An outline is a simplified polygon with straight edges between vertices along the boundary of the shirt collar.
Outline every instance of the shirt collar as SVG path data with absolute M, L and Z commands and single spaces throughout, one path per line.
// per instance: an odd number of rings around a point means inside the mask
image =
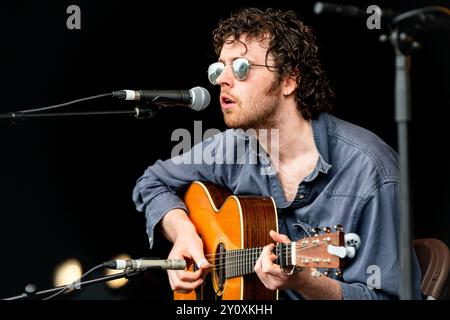
M 319 153 L 319 158 L 316 167 L 309 177 L 313 175 L 316 171 L 321 172 L 326 174 L 332 166 L 329 162 L 328 134 L 329 120 L 328 113 L 322 112 L 317 118 L 312 120 L 312 128 L 314 140 L 317 149 Z M 311 178 L 312 181 L 318 173 L 316 173 L 314 177 Z

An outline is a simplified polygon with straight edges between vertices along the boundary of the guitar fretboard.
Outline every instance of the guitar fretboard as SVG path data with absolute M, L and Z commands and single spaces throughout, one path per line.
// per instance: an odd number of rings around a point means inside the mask
M 255 265 L 263 249 L 262 247 L 257 247 L 255 248 L 243 249 L 231 250 L 227 250 L 225 254 L 225 261 L 220 263 L 221 267 L 220 269 L 225 270 L 225 277 L 226 279 L 245 275 L 253 273 Z M 277 245 L 274 250 L 274 252 L 277 257 L 277 263 L 280 263 L 280 257 L 283 261 L 283 265 L 291 265 L 291 245 Z

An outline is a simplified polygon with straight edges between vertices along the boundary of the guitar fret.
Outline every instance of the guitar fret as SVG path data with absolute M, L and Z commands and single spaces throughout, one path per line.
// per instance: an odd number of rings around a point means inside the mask
M 233 267 L 234 265 L 233 271 L 234 269 L 233 276 L 235 276 L 239 273 L 237 272 L 238 264 L 238 256 L 237 251 L 234 251 L 234 263 Z
M 242 266 L 242 274 L 246 274 L 246 266 L 248 262 L 246 258 L 248 250 L 243 250 L 243 261 L 244 259 Z
M 249 271 L 253 272 L 256 261 L 254 259 L 255 254 L 255 250 L 254 248 L 251 252 L 251 267 L 250 265 L 251 270 Z
M 239 275 L 241 275 L 242 271 L 241 269 L 242 267 L 242 251 L 238 250 L 237 253 L 238 258 L 237 273 Z
M 286 265 L 290 265 L 291 264 L 289 260 L 289 246 L 287 245 L 285 246 L 286 250 L 284 257 L 285 257 L 285 263 Z
M 233 278 L 234 274 L 234 251 L 232 251 L 231 254 L 231 264 L 232 262 L 231 266 L 231 270 L 229 271 L 231 271 L 231 275 Z
M 234 251 L 232 251 L 231 254 L 231 261 L 232 265 L 231 263 L 231 268 L 230 273 L 231 271 L 231 277 L 235 276 L 234 275 Z
M 250 267 L 251 263 L 251 250 L 247 250 L 246 255 L 246 268 L 245 273 L 248 274 L 249 274 Z
M 239 252 L 237 249 L 235 252 L 235 275 L 236 277 L 239 273 Z
M 225 265 L 228 271 L 227 272 L 229 277 L 233 276 L 232 275 L 232 268 L 231 268 L 233 256 L 232 258 L 232 251 L 228 251 L 229 255 L 229 259 L 227 260 L 226 265 Z
M 237 250 L 237 274 L 235 275 L 239 276 L 243 273 L 241 271 L 242 265 L 242 250 Z
M 237 254 L 237 274 L 240 275 L 241 271 L 240 273 L 241 269 L 240 271 L 241 265 L 241 255 L 238 249 Z
M 248 262 L 246 258 L 248 250 L 242 250 L 243 263 L 242 264 L 242 274 L 246 274 L 247 264 Z
M 233 261 L 232 268 L 232 276 L 234 277 L 236 274 L 236 253 L 233 249 L 233 256 L 232 263 Z
M 245 250 L 244 257 L 245 263 L 244 261 L 243 268 L 243 274 L 247 274 L 248 272 L 248 254 L 249 250 Z
M 240 257 L 239 272 L 242 276 L 243 272 L 243 267 L 245 262 L 244 259 L 245 252 L 244 250 L 240 250 Z
M 232 273 L 233 278 L 236 274 L 236 265 L 237 267 L 236 260 L 236 253 L 233 249 L 233 258 Z
M 241 262 L 240 265 L 240 273 L 243 274 L 244 274 L 245 257 L 245 250 L 241 250 L 240 259 L 241 257 L 240 262 Z

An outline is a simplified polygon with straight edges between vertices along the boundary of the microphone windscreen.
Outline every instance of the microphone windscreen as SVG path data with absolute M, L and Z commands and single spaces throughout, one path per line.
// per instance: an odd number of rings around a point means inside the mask
M 211 99 L 210 94 L 205 88 L 197 86 L 189 90 L 192 99 L 190 107 L 194 110 L 199 111 L 205 109 L 209 104 Z

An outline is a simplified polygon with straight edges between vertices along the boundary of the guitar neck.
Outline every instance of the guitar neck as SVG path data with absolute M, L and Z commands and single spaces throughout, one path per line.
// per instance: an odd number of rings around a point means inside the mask
M 347 254 L 346 248 L 342 246 L 344 241 L 342 232 L 336 232 L 322 235 L 317 235 L 294 242 L 288 243 L 279 243 L 274 247 L 274 252 L 277 257 L 276 263 L 282 268 L 294 266 L 303 267 L 328 268 L 338 268 L 342 267 L 342 260 Z M 255 248 L 231 250 L 224 251 L 217 255 L 216 262 L 221 277 L 230 278 L 241 276 L 254 272 L 254 267 L 262 251 L 262 247 Z

